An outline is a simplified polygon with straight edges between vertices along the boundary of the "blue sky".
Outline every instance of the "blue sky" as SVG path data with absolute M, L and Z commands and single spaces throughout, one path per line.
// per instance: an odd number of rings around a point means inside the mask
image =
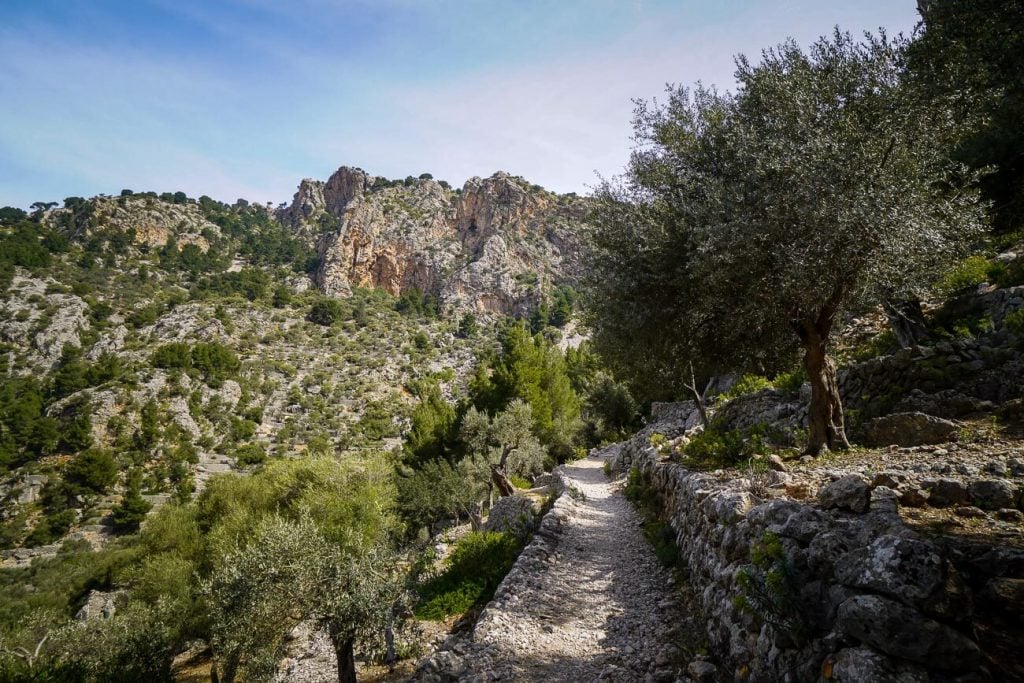
M 343 163 L 393 178 L 428 172 L 459 185 L 472 176 L 504 169 L 555 190 L 584 192 L 598 177 L 620 173 L 630 153 L 632 99 L 658 97 L 666 83 L 707 83 L 731 89 L 734 53 L 752 55 L 791 36 L 805 45 L 837 25 L 856 32 L 884 27 L 891 33 L 910 33 L 917 19 L 914 0 L 487 0 L 5 0 L 0 11 L 0 203 L 26 207 L 35 201 L 118 192 L 123 188 L 207 194 L 221 200 L 289 201 L 301 177 L 325 178 Z

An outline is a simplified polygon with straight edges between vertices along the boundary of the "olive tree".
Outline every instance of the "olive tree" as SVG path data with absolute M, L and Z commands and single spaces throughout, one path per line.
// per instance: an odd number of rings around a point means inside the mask
M 480 479 L 489 479 L 501 496 L 513 495 L 514 489 L 509 479 L 510 475 L 527 476 L 541 470 L 545 452 L 544 447 L 531 431 L 534 420 L 530 405 L 521 399 L 511 401 L 507 408 L 491 418 L 484 412 L 471 407 L 463 419 L 460 435 L 466 446 L 470 461 L 477 465 Z
M 843 312 L 911 294 L 980 229 L 982 217 L 976 195 L 965 188 L 969 173 L 947 157 L 954 123 L 936 103 L 920 108 L 903 89 L 905 41 L 867 35 L 861 42 L 839 31 L 803 52 L 793 41 L 764 52 L 758 65 L 737 58 L 738 92 L 724 95 L 708 89 L 670 88 L 667 103 L 638 104 L 634 125 L 640 145 L 633 155 L 624 180 L 598 192 L 605 219 L 596 221 L 596 261 L 605 279 L 587 299 L 592 302 L 622 289 L 631 296 L 625 302 L 604 301 L 593 315 L 597 340 L 609 334 L 627 349 L 630 317 L 646 326 L 645 338 L 660 324 L 667 339 L 647 344 L 660 355 L 656 364 L 676 372 L 692 360 L 699 369 L 776 371 L 799 348 L 811 387 L 808 454 L 848 446 L 835 364 L 829 353 L 835 324 Z M 608 265 L 624 240 L 627 260 L 642 266 L 631 273 Z M 629 236 L 607 235 L 634 217 Z M 604 329 L 602 311 L 613 309 L 612 324 Z
M 356 682 L 354 655 L 357 641 L 367 643 L 379 638 L 391 627 L 396 605 L 403 596 L 403 582 L 396 563 L 382 545 L 354 553 L 331 541 L 311 518 L 292 520 L 275 516 L 264 521 L 254 534 L 253 542 L 229 555 L 204 586 L 204 593 L 210 605 L 214 649 L 223 660 L 221 680 L 231 681 L 242 666 L 247 678 L 271 677 L 281 656 L 286 635 L 297 623 L 309 620 L 326 631 L 336 653 L 339 683 Z

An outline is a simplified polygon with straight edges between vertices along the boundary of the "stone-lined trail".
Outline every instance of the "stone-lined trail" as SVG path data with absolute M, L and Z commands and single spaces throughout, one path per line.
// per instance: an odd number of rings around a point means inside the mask
M 661 566 L 643 535 L 641 517 L 623 496 L 620 483 L 610 482 L 602 470 L 603 459 L 592 457 L 563 466 L 562 475 L 571 492 L 561 496 L 477 623 L 470 638 L 452 639 L 425 664 L 415 680 L 590 681 L 674 681 L 683 662 L 679 647 L 683 645 L 684 620 L 678 600 L 679 592 L 669 571 Z

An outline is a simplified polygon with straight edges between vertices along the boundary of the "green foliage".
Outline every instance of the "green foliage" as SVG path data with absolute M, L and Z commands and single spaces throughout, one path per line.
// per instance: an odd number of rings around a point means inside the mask
M 0 384 L 0 471 L 19 466 L 31 460 L 55 451 L 59 441 L 59 425 L 53 418 L 46 416 L 44 396 L 39 381 L 33 377 L 4 377 Z
M 793 370 L 778 374 L 772 381 L 773 386 L 779 391 L 785 394 L 792 395 L 798 394 L 807 380 L 806 370 L 801 366 Z
M 746 374 L 742 376 L 729 390 L 722 395 L 723 400 L 730 400 L 744 395 L 758 392 L 772 387 L 772 382 L 763 376 Z
M 573 388 L 568 375 L 564 358 L 560 351 L 540 336 L 532 337 L 522 322 L 510 326 L 504 330 L 501 354 L 489 362 L 481 362 L 470 390 L 472 401 L 476 407 L 490 411 L 499 410 L 517 397 L 529 405 L 533 418 L 533 431 L 558 459 L 571 456 L 573 440 L 579 428 L 581 402 Z
M 395 310 L 405 315 L 432 318 L 436 317 L 438 313 L 438 303 L 434 297 L 425 293 L 415 286 L 401 294 L 395 303 Z
M 9 647 L 21 646 L 32 650 L 45 633 L 55 629 L 73 616 L 81 601 L 91 589 L 110 590 L 114 576 L 120 573 L 125 566 L 134 560 L 134 552 L 117 544 L 103 551 L 95 552 L 85 543 L 79 544 L 66 543 L 56 557 L 36 559 L 29 567 L 0 570 L 0 632 L 4 632 L 4 646 Z M 7 674 L 1 667 L 0 672 Z
M 235 449 L 235 458 L 238 465 L 245 466 L 257 465 L 266 461 L 267 455 L 265 447 L 259 443 L 251 443 L 240 446 Z
M 151 357 L 151 362 L 154 367 L 167 369 L 182 368 L 190 368 L 192 363 L 191 350 L 191 346 L 184 342 L 172 342 L 158 347 L 153 353 Z
M 158 347 L 151 357 L 151 363 L 156 367 L 168 369 L 195 369 L 210 383 L 218 383 L 235 375 L 240 367 L 240 362 L 235 352 L 230 348 L 218 342 L 201 342 L 191 346 L 183 342 L 173 342 Z
M 208 277 L 200 281 L 197 286 L 198 292 L 213 293 L 224 295 L 240 295 L 251 301 L 264 298 L 270 286 L 270 277 L 263 271 L 257 268 L 246 268 L 236 272 L 227 272 Z
M 411 535 L 425 527 L 429 528 L 435 523 L 445 519 L 458 519 L 468 516 L 476 504 L 486 496 L 486 491 L 479 478 L 479 474 L 466 461 L 453 465 L 444 459 L 419 461 L 414 468 L 407 471 L 400 471 L 397 480 L 397 507 Z
M 811 632 L 810 626 L 801 604 L 799 579 L 789 560 L 779 537 L 771 532 L 765 532 L 763 539 L 751 547 L 751 563 L 740 570 L 737 576 L 737 582 L 741 592 L 734 599 L 734 605 L 773 627 L 791 639 L 798 648 L 805 643 Z
M 727 95 L 704 89 L 671 88 L 664 103 L 640 105 L 634 120 L 639 149 L 632 157 L 624 181 L 599 188 L 583 289 L 594 345 L 618 376 L 628 377 L 643 399 L 653 398 L 652 386 L 669 395 L 684 395 L 692 361 L 698 381 L 724 372 L 773 374 L 790 368 L 800 347 L 825 350 L 835 317 L 923 287 L 982 230 L 984 218 L 975 193 L 963 188 L 975 176 L 949 158 L 949 139 L 957 133 L 958 119 L 939 101 L 921 101 L 905 83 L 903 38 L 867 37 L 859 41 L 839 32 L 802 51 L 793 41 L 764 52 L 758 64 L 738 58 L 738 89 Z M 819 416 L 827 396 L 811 408 Z
M 422 382 L 414 388 L 419 400 L 411 415 L 411 426 L 403 444 L 404 460 L 411 465 L 449 457 L 452 453 L 457 435 L 457 415 L 454 407 L 445 401 L 436 382 Z
M 110 453 L 100 449 L 90 449 L 82 452 L 73 458 L 66 466 L 64 472 L 64 477 L 67 482 L 86 492 L 97 493 L 103 493 L 116 482 L 118 474 L 118 467 Z
M 476 476 L 479 482 L 489 481 L 491 466 L 495 467 L 507 475 L 530 476 L 539 473 L 543 465 L 544 451 L 542 445 L 530 429 L 534 421 L 529 404 L 517 398 L 508 407 L 491 418 L 472 406 L 465 415 L 460 428 L 460 439 L 465 445 L 468 456 L 479 465 Z
M 641 506 L 646 504 L 647 485 L 640 471 L 636 468 L 632 468 L 628 471 L 626 485 L 623 490 L 624 496 L 635 505 Z
M 59 447 L 66 452 L 77 452 L 90 448 L 93 442 L 92 436 L 91 409 L 87 404 L 80 404 L 73 408 L 72 414 L 64 420 L 61 426 Z
M 65 536 L 76 519 L 76 515 L 73 510 L 68 509 L 57 512 L 48 513 L 41 518 L 28 536 L 24 540 L 23 545 L 30 548 L 55 543 Z
M 124 372 L 123 362 L 117 354 L 105 353 L 93 364 L 81 359 L 81 349 L 69 345 L 64 348 L 62 357 L 52 377 L 49 394 L 55 399 L 60 399 L 87 388 L 100 385 L 118 379 Z
M 971 124 L 953 143 L 955 156 L 978 169 L 994 167 L 996 171 L 980 179 L 985 198 L 991 201 L 990 210 L 996 230 L 1007 231 L 1020 227 L 1024 211 L 1024 196 L 1021 160 L 1024 156 L 1024 137 L 1019 126 L 1024 114 L 1024 35 L 1021 29 L 1021 9 L 1019 1 L 977 0 L 967 3 L 956 0 L 933 0 L 923 5 L 924 31 L 910 46 L 908 57 L 911 76 L 921 98 L 952 102 L 957 118 Z
M 683 450 L 683 456 L 687 464 L 703 467 L 727 467 L 734 466 L 752 458 L 756 455 L 763 455 L 769 453 L 768 428 L 763 425 L 741 430 L 721 430 L 712 424 L 701 433 L 693 437 Z
M 980 255 L 972 255 L 959 263 L 945 275 L 944 275 L 937 288 L 942 295 L 947 297 L 962 293 L 967 290 L 990 280 L 989 275 L 992 264 L 984 257 Z
M 399 428 L 395 421 L 395 416 L 387 401 L 371 401 L 366 405 L 359 420 L 353 427 L 352 432 L 354 436 L 360 437 L 367 443 L 378 442 L 386 438 L 397 436 L 399 432 Z
M 11 228 L 0 231 L 0 265 L 17 266 L 33 270 L 48 267 L 51 263 L 51 252 L 63 251 L 65 243 L 56 236 L 52 236 L 49 230 L 29 221 L 20 221 Z
M 115 529 L 122 533 L 136 532 L 141 523 L 152 508 L 152 504 L 143 499 L 137 483 L 129 487 L 121 502 L 111 511 Z
M 866 342 L 852 349 L 849 354 L 849 360 L 853 362 L 863 362 L 881 356 L 889 355 L 898 350 L 899 345 L 891 329 L 887 328 L 877 335 L 873 337 Z
M 191 352 L 192 366 L 201 372 L 208 379 L 225 379 L 235 374 L 240 367 L 240 363 L 234 351 L 228 347 L 217 342 L 202 342 L 194 345 Z
M 159 413 L 159 409 L 155 401 L 151 399 L 142 407 L 140 414 L 140 422 L 136 434 L 136 445 L 140 448 L 151 448 L 157 443 L 160 434 Z
M 1007 314 L 1004 320 L 1004 324 L 1008 330 L 1017 335 L 1024 335 L 1024 309 L 1018 309 Z
M 499 584 L 512 566 L 521 548 L 519 539 L 513 534 L 494 532 L 473 532 L 459 539 L 447 560 L 444 571 L 435 578 L 426 582 L 419 590 L 421 601 L 414 612 L 420 619 L 441 620 L 452 614 L 461 614 L 486 603 L 491 597 Z
M 0 225 L 12 225 L 27 220 L 28 216 L 27 212 L 19 208 L 9 206 L 0 207 Z
M 290 289 L 284 285 L 280 285 L 275 287 L 272 298 L 272 306 L 275 308 L 285 308 L 292 302 L 292 293 Z
M 323 326 L 330 326 L 342 318 L 343 314 L 343 309 L 341 303 L 336 299 L 324 297 L 315 301 L 311 307 L 308 317 L 310 321 Z
M 458 338 L 469 339 L 473 338 L 479 333 L 479 326 L 475 314 L 468 312 L 461 317 L 457 331 Z

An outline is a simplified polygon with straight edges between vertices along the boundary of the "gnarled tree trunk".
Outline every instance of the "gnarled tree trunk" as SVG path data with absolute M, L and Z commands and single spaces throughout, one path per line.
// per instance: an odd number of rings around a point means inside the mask
M 509 457 L 516 449 L 516 447 L 509 445 L 503 447 L 501 456 L 499 462 L 495 465 L 491 465 L 492 481 L 502 497 L 509 496 L 514 494 L 514 488 L 507 475 L 507 461 Z
M 808 415 L 809 437 L 805 453 L 814 456 L 830 450 L 842 450 L 850 448 L 845 432 L 845 425 L 835 362 L 829 357 L 827 347 L 831 324 L 829 319 L 823 325 L 812 321 L 802 321 L 798 330 L 804 352 L 804 365 L 811 387 L 811 396 Z
M 491 465 L 492 481 L 498 490 L 501 497 L 510 496 L 514 494 L 514 488 L 509 479 L 504 469 L 499 465 Z
M 920 344 L 928 339 L 929 335 L 920 300 L 915 299 L 896 300 L 883 302 L 883 309 L 887 317 L 892 332 L 901 348 L 907 348 Z
M 357 683 L 356 673 L 354 659 L 354 638 L 346 634 L 331 632 L 331 639 L 336 654 L 338 675 L 338 679 L 339 683 Z

